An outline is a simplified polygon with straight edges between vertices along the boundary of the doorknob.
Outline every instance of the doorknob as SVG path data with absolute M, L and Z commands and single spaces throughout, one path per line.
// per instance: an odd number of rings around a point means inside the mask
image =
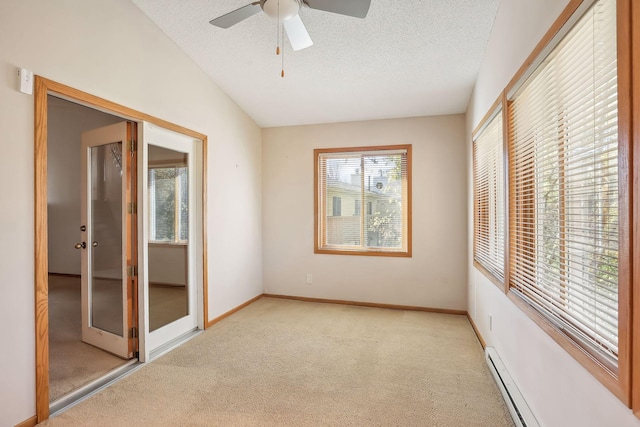
M 92 243 L 92 247 L 96 247 L 98 246 L 98 242 L 97 241 L 93 241 Z
M 86 247 L 86 243 L 84 242 L 80 243 L 77 243 L 73 246 L 77 249 L 85 249 Z

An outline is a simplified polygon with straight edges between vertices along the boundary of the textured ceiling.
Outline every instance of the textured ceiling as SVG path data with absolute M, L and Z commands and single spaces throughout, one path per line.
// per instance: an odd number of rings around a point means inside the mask
M 226 30 L 209 25 L 209 20 L 248 4 L 251 0 L 131 0 L 208 74 L 233 99 L 262 127 L 463 113 L 466 109 L 497 11 L 499 0 L 372 0 L 368 16 L 360 19 L 304 8 L 299 13 L 314 43 L 309 49 L 293 52 L 285 39 L 284 63 L 285 77 L 280 77 L 281 57 L 275 55 L 277 28 L 275 23 L 261 12 Z

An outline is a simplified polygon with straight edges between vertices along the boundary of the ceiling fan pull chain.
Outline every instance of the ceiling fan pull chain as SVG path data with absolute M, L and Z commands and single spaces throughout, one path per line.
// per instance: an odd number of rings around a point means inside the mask
M 280 7 L 280 1 L 278 0 L 277 5 L 277 40 L 276 55 L 280 55 L 280 33 L 281 29 L 280 18 L 280 10 L 279 5 Z
M 283 46 L 281 60 L 282 61 L 281 66 L 281 76 L 283 79 L 285 75 L 284 68 L 284 50 L 285 52 L 284 45 L 284 28 L 281 32 L 281 45 Z

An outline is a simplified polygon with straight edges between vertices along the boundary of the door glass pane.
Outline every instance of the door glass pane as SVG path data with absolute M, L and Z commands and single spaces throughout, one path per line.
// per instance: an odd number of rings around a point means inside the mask
M 122 264 L 123 260 L 122 247 L 122 211 L 122 144 L 118 142 L 91 148 L 90 198 L 91 202 L 90 231 L 91 240 L 86 243 L 91 255 L 89 286 L 90 286 L 91 310 L 91 326 L 123 337 L 123 289 Z
M 148 205 L 149 241 L 148 247 L 149 289 L 149 331 L 155 330 L 189 314 L 188 297 L 188 267 L 189 225 L 189 172 L 187 164 L 187 154 L 149 144 Z

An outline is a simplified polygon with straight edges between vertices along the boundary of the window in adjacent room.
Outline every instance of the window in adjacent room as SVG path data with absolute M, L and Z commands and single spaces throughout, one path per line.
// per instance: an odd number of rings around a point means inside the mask
M 473 139 L 474 208 L 474 263 L 496 283 L 502 286 L 504 282 L 504 238 L 505 214 L 503 144 L 502 108 L 497 108 L 485 122 L 481 124 Z
M 411 172 L 411 145 L 397 145 L 399 146 L 365 147 L 315 150 L 316 244 L 316 253 L 404 256 L 411 256 Z M 364 212 L 361 206 L 367 206 Z
M 149 228 L 150 232 L 149 241 L 156 243 L 187 243 L 188 237 L 188 179 L 187 166 L 162 166 L 150 167 L 148 181 L 149 193 Z

